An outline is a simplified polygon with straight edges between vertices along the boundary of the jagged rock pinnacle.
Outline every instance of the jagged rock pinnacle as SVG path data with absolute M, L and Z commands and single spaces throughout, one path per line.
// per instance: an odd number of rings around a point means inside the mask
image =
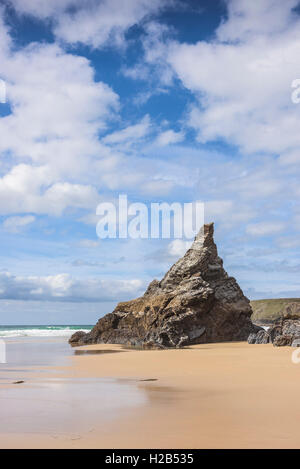
M 70 344 L 109 343 L 128 344 L 149 347 L 179 347 L 198 343 L 247 340 L 250 333 L 255 333 L 259 329 L 251 323 L 250 317 L 252 313 L 250 302 L 245 296 L 234 278 L 229 276 L 224 269 L 222 259 L 218 256 L 217 247 L 214 241 L 214 224 L 210 223 L 202 227 L 190 248 L 169 270 L 161 281 L 152 280 L 143 296 L 131 301 L 119 303 L 113 312 L 101 318 L 89 334 L 75 333 L 70 340 Z

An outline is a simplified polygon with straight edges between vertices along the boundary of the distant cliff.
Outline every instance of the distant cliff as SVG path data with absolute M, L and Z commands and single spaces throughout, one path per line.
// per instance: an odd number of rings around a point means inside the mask
M 288 314 L 291 314 L 300 318 L 300 298 L 287 298 L 285 299 L 269 299 L 257 300 L 251 301 L 251 305 L 253 312 L 251 317 L 252 321 L 259 324 L 263 324 L 274 323 Z
M 113 343 L 128 344 L 146 347 L 177 347 L 210 342 L 235 341 L 247 340 L 249 334 L 257 332 L 260 328 L 253 325 L 250 319 L 252 312 L 249 300 L 245 296 L 234 278 L 229 276 L 223 268 L 223 261 L 218 255 L 217 248 L 213 238 L 214 228 L 212 223 L 203 226 L 191 247 L 182 258 L 177 261 L 160 281 L 154 279 L 143 296 L 131 301 L 119 303 L 113 312 L 100 319 L 90 333 L 77 332 L 70 339 L 70 344 Z

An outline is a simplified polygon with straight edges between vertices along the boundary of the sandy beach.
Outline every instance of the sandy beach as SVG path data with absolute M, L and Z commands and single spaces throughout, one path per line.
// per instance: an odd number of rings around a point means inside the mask
M 148 351 L 128 349 L 113 345 L 96 345 L 70 350 L 71 356 L 67 365 L 44 368 L 42 373 L 36 372 L 34 376 L 28 371 L 28 382 L 18 385 L 0 385 L 0 403 L 2 409 L 10 409 L 4 415 L 0 428 L 0 448 L 208 448 L 300 448 L 299 416 L 300 366 L 291 362 L 292 349 L 288 347 L 275 348 L 271 345 L 250 346 L 246 343 L 225 343 L 200 345 L 178 350 Z M 5 415 L 11 426 L 5 430 Z M 71 403 L 70 412 L 64 408 Z

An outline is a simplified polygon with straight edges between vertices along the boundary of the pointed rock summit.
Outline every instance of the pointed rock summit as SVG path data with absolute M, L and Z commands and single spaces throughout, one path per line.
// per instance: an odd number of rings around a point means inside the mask
M 113 312 L 102 317 L 89 333 L 77 332 L 69 339 L 72 345 L 79 345 L 97 343 L 109 343 L 128 344 L 146 347 L 180 347 L 200 343 L 247 340 L 249 334 L 257 332 L 260 328 L 252 324 L 250 317 L 252 313 L 250 303 L 233 277 L 229 277 L 223 267 L 223 261 L 218 255 L 217 248 L 213 238 L 214 228 L 212 223 L 203 226 L 185 255 L 175 263 L 161 280 L 153 280 L 142 297 L 126 302 L 119 303 Z

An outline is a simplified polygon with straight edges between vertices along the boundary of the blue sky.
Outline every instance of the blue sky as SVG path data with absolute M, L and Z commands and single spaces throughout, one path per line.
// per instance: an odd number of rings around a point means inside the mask
M 210 1 L 164 0 L 1 0 L 0 5 L 0 78 L 6 82 L 7 104 L 0 104 L 0 248 L 1 258 L 0 283 L 0 324 L 94 323 L 100 315 L 112 310 L 116 302 L 139 296 L 154 277 L 159 278 L 186 249 L 186 240 L 99 240 L 96 235 L 96 208 L 99 202 L 115 201 L 120 194 L 127 194 L 130 202 L 204 202 L 206 221 L 214 221 L 216 241 L 228 272 L 235 276 L 249 298 L 296 297 L 300 295 L 300 237 L 299 177 L 300 147 L 300 105 L 291 101 L 291 82 L 300 77 L 300 22 L 298 1 L 262 0 L 256 3 L 245 0 Z

